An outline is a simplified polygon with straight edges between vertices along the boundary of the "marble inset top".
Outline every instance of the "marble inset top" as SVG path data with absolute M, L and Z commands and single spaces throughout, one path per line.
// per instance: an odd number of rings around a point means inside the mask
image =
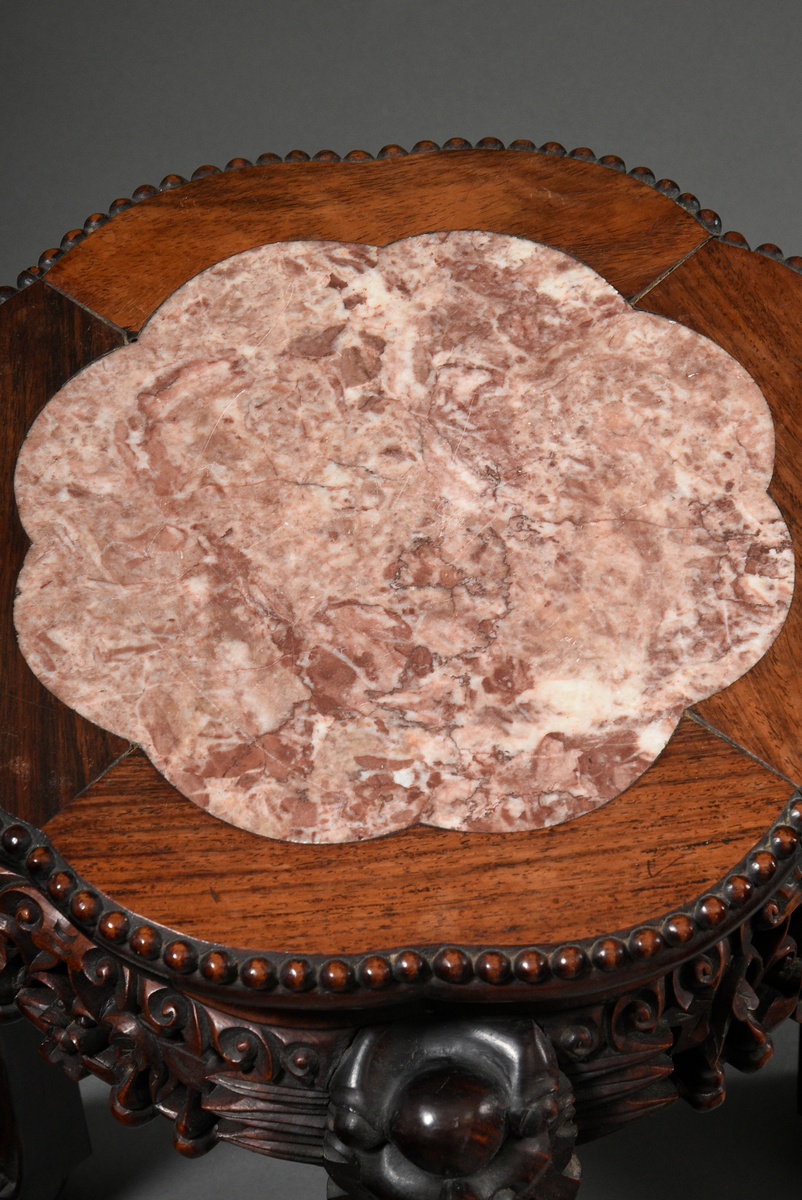
M 133 345 L 115 351 L 74 377 L 43 410 L 22 448 L 15 479 L 21 519 L 33 543 L 20 577 L 15 614 L 21 650 L 42 682 L 85 717 L 140 744 L 173 785 L 214 815 L 263 835 L 299 841 L 345 841 L 381 835 L 417 822 L 469 831 L 523 830 L 573 819 L 618 795 L 655 760 L 687 706 L 734 681 L 764 654 L 783 624 L 793 590 L 793 560 L 787 527 L 766 491 L 773 467 L 773 429 L 766 402 L 746 372 L 718 346 L 667 319 L 635 311 L 597 273 L 561 252 L 521 239 L 478 231 L 416 236 L 381 249 L 320 241 L 270 245 L 228 259 L 197 276 L 164 303 Z

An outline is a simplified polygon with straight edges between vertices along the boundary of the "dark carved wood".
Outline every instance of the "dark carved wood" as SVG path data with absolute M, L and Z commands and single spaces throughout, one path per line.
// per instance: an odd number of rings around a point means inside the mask
M 620 976 L 605 999 L 578 989 L 572 999 L 499 1008 L 431 1003 L 417 1017 L 380 1021 L 369 1011 L 286 1017 L 278 1010 L 260 1012 L 227 998 L 222 982 L 215 995 L 195 995 L 181 978 L 179 962 L 171 980 L 132 966 L 106 945 L 99 945 L 61 912 L 49 888 L 6 870 L 0 892 L 0 989 L 44 1035 L 43 1053 L 76 1080 L 90 1071 L 110 1083 L 112 1112 L 125 1123 L 138 1123 L 162 1112 L 174 1121 L 176 1147 L 186 1155 L 203 1154 L 222 1140 L 265 1154 L 324 1165 L 334 1181 L 329 1195 L 364 1200 L 568 1200 L 580 1183 L 572 1145 L 612 1131 L 682 1097 L 697 1107 L 711 1107 L 724 1099 L 726 1062 L 746 1071 L 760 1068 L 771 1055 L 771 1030 L 798 1010 L 802 978 L 797 942 L 802 926 L 802 872 L 797 867 L 746 920 L 698 951 L 689 943 L 679 961 L 664 965 L 654 979 L 627 988 Z
M 215 992 L 263 1008 L 296 1008 L 301 997 L 304 1009 L 338 1009 L 387 1006 L 427 999 L 545 1003 L 624 990 L 708 949 L 802 874 L 802 795 L 797 793 L 764 838 L 716 885 L 679 910 L 631 930 L 557 944 L 504 947 L 453 944 L 334 956 L 241 950 L 205 942 L 138 916 L 84 881 L 40 831 L 0 810 L 0 906 L 22 886 L 33 899 L 43 895 L 59 916 L 80 928 L 83 934 L 131 965 L 173 980 L 180 988 Z
M 331 1114 L 325 1148 L 325 1165 L 334 1182 L 357 1200 L 372 1200 L 377 1195 L 399 1200 L 455 1200 L 459 1197 L 492 1200 L 508 1191 L 522 1200 L 532 1200 L 546 1172 L 560 1177 L 571 1159 L 576 1133 L 570 1083 L 559 1071 L 553 1047 L 531 1017 L 471 1017 L 402 1022 L 362 1032 L 336 1073 L 331 1086 Z
M 800 1009 L 800 799 L 774 820 L 802 773 L 795 696 L 801 626 L 796 604 L 780 639 L 753 672 L 685 717 L 663 756 L 634 788 L 598 813 L 534 837 L 469 838 L 425 829 L 358 847 L 278 847 L 213 821 L 167 788 L 137 751 L 111 766 L 125 746 L 58 705 L 20 664 L 10 623 L 11 596 L 25 542 L 16 520 L 10 481 L 19 442 L 42 403 L 71 373 L 124 340 L 172 289 L 211 262 L 264 241 L 308 236 L 383 243 L 422 229 L 480 227 L 537 238 L 576 254 L 639 303 L 708 332 L 756 376 L 772 404 L 778 440 L 773 492 L 788 518 L 798 550 L 800 412 L 795 331 L 802 308 L 801 264 L 767 243 L 755 252 L 675 183 L 585 148 L 457 139 L 378 152 L 266 155 L 144 185 L 73 231 L 20 277 L 21 294 L 0 288 L 7 411 L 3 444 L 4 525 L 12 547 L 4 559 L 2 625 L 5 799 L 15 816 L 0 815 L 0 998 L 40 1030 L 45 1054 L 74 1080 L 91 1071 L 111 1084 L 114 1115 L 132 1124 L 162 1113 L 174 1122 L 177 1149 L 195 1156 L 224 1140 L 265 1154 L 325 1165 L 331 1177 L 329 1195 L 362 1200 L 568 1200 L 580 1185 L 574 1146 L 681 1099 L 705 1109 L 724 1099 L 725 1064 L 757 1070 L 771 1054 L 771 1030 Z M 11 1176 L 22 1161 L 7 1102 L 0 1148 Z M 610 886 L 615 862 L 626 887 Z
M 121 333 L 39 282 L 3 304 L 0 327 L 0 521 L 3 548 L 0 557 L 0 795 L 5 806 L 36 824 L 41 825 L 125 751 L 129 744 L 89 723 L 54 697 L 33 674 L 18 649 L 13 628 L 12 611 L 16 582 L 29 543 L 19 523 L 13 496 L 13 472 L 18 452 L 29 425 L 53 393 L 74 373 L 123 342 Z

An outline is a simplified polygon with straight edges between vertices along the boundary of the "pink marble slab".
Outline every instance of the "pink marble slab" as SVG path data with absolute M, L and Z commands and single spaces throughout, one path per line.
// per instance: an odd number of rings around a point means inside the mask
M 665 319 L 635 311 L 596 273 L 565 254 L 525 240 L 478 231 L 414 237 L 382 249 L 322 242 L 270 245 L 226 260 L 187 283 L 150 320 L 138 341 L 93 364 L 65 385 L 35 422 L 19 458 L 16 483 L 20 514 L 33 543 L 19 581 L 16 620 L 21 650 L 43 683 L 87 718 L 141 744 L 161 772 L 185 795 L 226 821 L 274 838 L 340 842 L 382 835 L 417 822 L 469 831 L 522 830 L 564 822 L 607 802 L 634 781 L 660 753 L 685 707 L 733 682 L 763 655 L 782 626 L 793 591 L 793 563 L 788 529 L 766 491 L 773 465 L 773 429 L 767 405 L 746 372 L 717 345 Z

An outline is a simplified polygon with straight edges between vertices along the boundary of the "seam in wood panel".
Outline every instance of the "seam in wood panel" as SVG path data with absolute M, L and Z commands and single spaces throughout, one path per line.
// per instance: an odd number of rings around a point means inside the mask
M 767 770 L 790 785 L 794 789 L 802 787 L 802 783 L 794 780 L 749 750 L 719 729 L 711 725 L 693 709 L 686 709 L 686 715 L 707 731 Z
M 136 339 L 130 331 L 116 324 L 95 310 L 84 304 L 68 293 L 58 288 L 47 279 L 41 281 L 48 289 L 116 332 L 123 338 L 123 344 L 127 345 Z
M 633 306 L 637 305 L 644 296 L 646 295 L 698 252 L 712 241 L 720 240 L 712 236 L 707 236 L 699 245 L 695 247 L 676 262 L 635 295 L 628 300 L 629 304 Z
M 105 767 L 61 807 L 54 817 L 58 816 L 65 811 L 77 800 L 82 796 L 135 751 L 140 749 L 139 744 L 131 742 L 114 760 Z M 51 818 L 41 827 L 46 830 L 53 818 Z

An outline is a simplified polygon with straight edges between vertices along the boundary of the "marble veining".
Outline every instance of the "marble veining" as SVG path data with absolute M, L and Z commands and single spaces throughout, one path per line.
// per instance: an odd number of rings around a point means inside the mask
M 715 344 L 664 318 L 634 311 L 601 277 L 569 256 L 523 239 L 477 231 L 416 236 L 381 249 L 321 241 L 270 245 L 222 261 L 178 290 L 148 322 L 138 342 L 115 351 L 74 377 L 42 411 L 23 446 L 15 476 L 19 511 L 33 544 L 20 577 L 15 616 L 21 649 L 38 677 L 69 705 L 100 725 L 138 742 L 179 791 L 222 819 L 273 838 L 327 842 L 368 838 L 418 823 L 469 831 L 512 831 L 552 825 L 584 814 L 628 787 L 658 756 L 686 706 L 733 682 L 765 653 L 783 624 L 793 591 L 793 561 L 788 529 L 766 491 L 773 465 L 773 429 L 766 402 L 746 372 Z

